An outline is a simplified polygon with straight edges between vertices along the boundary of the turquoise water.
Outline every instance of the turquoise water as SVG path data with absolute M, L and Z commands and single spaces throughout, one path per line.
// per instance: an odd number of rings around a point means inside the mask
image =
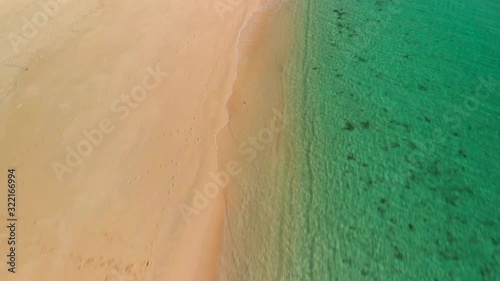
M 284 112 L 287 126 L 275 142 L 266 144 L 256 160 L 244 165 L 243 172 L 227 195 L 227 227 L 220 280 L 237 281 L 451 281 L 500 280 L 500 214 L 497 207 L 500 203 L 500 104 L 499 87 L 500 5 L 491 0 L 427 1 L 403 1 L 292 0 L 268 8 L 268 12 L 254 18 L 248 25 L 247 33 L 266 27 L 252 57 L 244 57 L 238 71 L 254 74 L 237 80 L 247 90 L 231 103 L 242 110 L 232 115 L 228 131 L 237 146 L 264 128 L 272 108 Z M 280 25 L 293 27 L 296 33 L 292 43 L 292 56 L 282 61 L 281 54 L 286 52 L 284 30 Z M 253 64 L 253 57 L 265 56 L 269 65 L 268 70 Z
M 500 280 L 500 214 L 497 209 L 500 204 L 500 99 L 499 95 L 500 65 L 500 3 L 491 0 L 427 1 L 388 1 L 308 0 L 301 4 L 306 15 L 299 38 L 303 43 L 293 87 L 295 93 L 288 98 L 288 110 L 298 117 L 293 121 L 300 125 L 290 136 L 290 145 L 299 148 L 289 162 L 300 167 L 300 174 L 293 177 L 291 167 L 283 186 L 292 211 L 283 213 L 282 234 L 291 224 L 300 242 L 296 244 L 297 252 L 283 265 L 286 269 L 277 280 L 463 280 Z

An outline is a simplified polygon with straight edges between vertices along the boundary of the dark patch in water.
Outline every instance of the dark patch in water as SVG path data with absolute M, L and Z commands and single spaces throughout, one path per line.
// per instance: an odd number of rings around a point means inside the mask
M 400 144 L 396 142 L 391 142 L 390 146 L 392 147 L 390 148 L 399 148 L 400 146 Z
M 355 129 L 355 125 L 351 122 L 347 121 L 345 126 L 344 129 L 349 131 L 353 131 Z
M 459 155 L 464 158 L 467 158 L 467 154 L 464 149 L 460 149 L 458 152 Z
M 408 226 L 410 230 L 414 232 L 415 230 L 415 228 L 413 224 L 411 222 Z
M 430 171 L 435 177 L 439 177 L 441 176 L 441 172 L 438 165 L 439 163 L 439 161 L 434 161 L 431 167 L 430 166 Z
M 481 276 L 485 279 L 483 280 L 495 280 L 493 279 L 494 275 L 494 270 L 490 264 L 485 264 L 481 267 L 480 272 Z
M 450 244 L 455 243 L 458 241 L 458 240 L 450 230 L 449 230 L 446 232 L 447 236 L 447 240 Z
M 334 9 L 333 12 L 337 15 L 337 19 L 340 20 L 344 19 L 343 18 L 346 14 L 346 12 L 341 8 L 339 9 Z
M 417 144 L 416 143 L 412 141 L 408 141 L 408 143 L 409 147 L 413 150 L 417 150 L 418 148 Z
M 358 61 L 363 62 L 367 62 L 368 60 L 366 58 L 359 56 L 357 56 Z
M 361 272 L 362 276 L 368 276 L 369 272 L 366 268 L 362 269 Z
M 492 220 L 491 219 L 487 219 L 489 220 L 486 220 L 483 224 L 488 227 L 494 227 L 496 223 Z
M 454 194 L 450 194 L 446 193 L 444 196 L 445 202 L 455 207 L 458 205 L 459 198 L 458 196 Z
M 496 246 L 498 246 L 500 243 L 500 238 L 496 237 L 491 237 L 491 241 L 493 245 L 494 244 Z
M 400 260 L 404 260 L 405 258 L 405 257 L 404 253 L 400 250 L 398 246 L 392 245 L 391 246 L 393 249 L 395 253 L 394 252 L 394 257 L 395 255 L 396 259 Z
M 408 133 L 411 129 L 411 126 L 408 124 L 407 123 L 395 120 L 390 120 L 390 124 L 393 125 L 394 125 L 404 128 Z
M 420 84 L 419 83 L 418 89 L 422 91 L 428 91 L 428 90 L 427 86 Z
M 342 262 L 349 265 L 352 265 L 352 259 L 350 258 L 344 258 L 343 257 Z
M 405 188 L 407 189 L 411 189 L 412 185 L 411 187 L 411 181 L 407 179 L 405 182 Z
M 454 251 L 448 248 L 442 249 L 439 253 L 442 257 L 448 260 L 452 260 L 456 261 L 459 260 L 459 255 Z

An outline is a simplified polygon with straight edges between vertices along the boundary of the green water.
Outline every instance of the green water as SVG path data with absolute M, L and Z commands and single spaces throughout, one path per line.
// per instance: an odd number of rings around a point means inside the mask
M 285 238 L 278 247 L 282 257 L 275 280 L 403 280 L 465 280 L 500 280 L 500 183 L 500 99 L 499 95 L 500 65 L 500 3 L 493 0 L 423 1 L 397 1 L 307 0 L 299 4 L 303 19 L 299 29 L 300 50 L 296 52 L 295 73 L 290 76 L 292 94 L 287 98 L 287 108 L 297 126 L 288 134 L 289 146 L 297 148 L 288 158 L 288 174 L 283 180 L 284 205 L 279 229 L 284 238 L 292 232 L 294 238 Z

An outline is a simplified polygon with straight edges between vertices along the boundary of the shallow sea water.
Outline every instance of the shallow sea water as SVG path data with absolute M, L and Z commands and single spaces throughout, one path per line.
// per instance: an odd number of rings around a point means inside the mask
M 283 112 L 289 122 L 278 141 L 267 146 L 259 158 L 244 168 L 245 177 L 237 179 L 239 186 L 228 194 L 228 215 L 226 239 L 220 280 L 353 281 L 364 280 L 393 281 L 447 281 L 500 280 L 500 214 L 497 207 L 500 203 L 500 103 L 499 88 L 500 4 L 491 0 L 426 1 L 380 0 L 365 1 L 331 0 L 290 1 L 272 9 L 269 25 L 282 15 L 291 13 L 296 33 L 293 54 L 288 61 L 268 60 L 281 72 L 284 88 Z M 257 78 L 253 81 L 243 80 L 251 87 L 240 106 L 244 110 L 252 107 L 252 97 L 277 94 L 258 87 L 265 78 Z M 231 126 L 235 144 L 256 133 L 239 125 L 235 114 Z M 276 54 L 282 46 L 272 42 L 284 37 L 271 35 L 275 29 L 268 29 L 265 40 L 268 54 Z M 253 68 L 252 60 L 248 58 L 243 67 Z
M 297 255 L 288 267 L 288 280 L 500 280 L 500 215 L 498 211 L 500 204 L 500 102 L 499 89 L 500 3 L 491 0 L 427 1 L 343 1 L 309 0 L 300 5 L 305 16 L 301 27 L 301 50 L 296 57 L 291 94 L 287 102 L 298 126 L 288 137 L 290 144 L 299 151 L 291 160 L 301 173 L 283 181 L 283 193 L 297 193 L 300 200 L 293 202 L 299 216 L 289 216 L 282 224 L 283 236 L 287 233 L 287 225 L 294 224 L 294 235 L 300 238 Z

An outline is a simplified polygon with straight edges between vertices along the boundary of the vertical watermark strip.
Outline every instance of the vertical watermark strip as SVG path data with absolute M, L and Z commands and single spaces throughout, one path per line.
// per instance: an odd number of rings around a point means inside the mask
M 7 212 L 6 227 L 8 230 L 8 236 L 7 241 L 8 249 L 6 257 L 7 257 L 8 271 L 11 273 L 16 273 L 16 258 L 17 260 L 16 251 L 17 224 L 16 205 L 16 193 L 17 189 L 16 180 L 16 170 L 12 168 L 8 170 L 7 177 Z

